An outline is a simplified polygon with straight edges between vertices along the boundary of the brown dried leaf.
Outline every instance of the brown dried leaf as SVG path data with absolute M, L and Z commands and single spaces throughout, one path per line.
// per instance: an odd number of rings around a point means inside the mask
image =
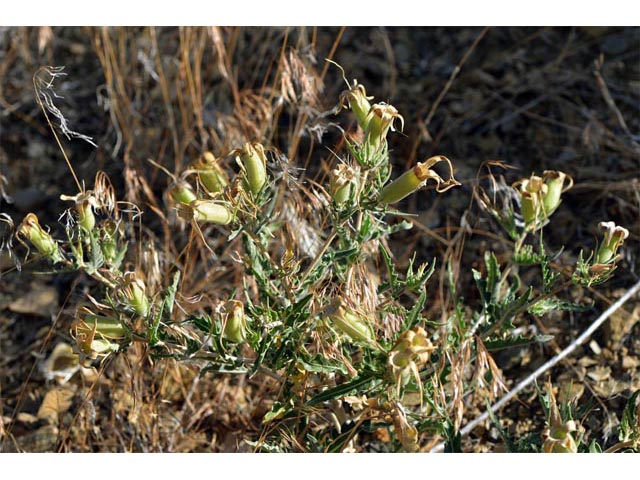
M 57 292 L 55 288 L 39 284 L 33 284 L 29 292 L 12 302 L 9 306 L 9 310 L 16 313 L 35 315 L 47 317 L 54 311 L 57 305 Z
M 46 419 L 53 422 L 57 422 L 59 415 L 63 414 L 71 407 L 74 394 L 74 391 L 66 388 L 58 387 L 47 392 L 38 411 L 37 416 L 40 419 Z

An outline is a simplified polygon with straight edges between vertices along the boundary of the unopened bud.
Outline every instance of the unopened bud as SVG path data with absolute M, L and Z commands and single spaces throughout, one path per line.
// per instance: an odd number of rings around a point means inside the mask
M 350 310 L 348 310 L 341 305 L 338 300 L 328 307 L 327 312 L 329 315 L 329 320 L 330 324 L 335 326 L 339 331 L 347 335 L 352 339 L 372 346 L 376 345 L 375 336 L 371 327 L 367 321 L 361 316 Z
M 235 151 L 238 160 L 246 176 L 246 182 L 251 192 L 256 195 L 261 191 L 267 180 L 266 159 L 264 148 L 260 143 L 248 143 L 244 145 L 242 149 Z
M 194 200 L 190 206 L 193 212 L 193 216 L 196 221 L 203 223 L 212 223 L 222 225 L 227 225 L 232 221 L 234 217 L 227 207 L 220 203 L 210 200 Z
M 170 195 L 175 202 L 182 205 L 188 205 L 192 202 L 198 198 L 188 183 L 182 181 L 174 184 L 170 191 L 169 190 Z
M 221 192 L 228 184 L 228 177 L 217 161 L 212 153 L 206 152 L 195 162 L 193 163 L 192 168 L 197 171 L 201 183 L 209 193 L 213 194 Z
M 224 327 L 224 336 L 233 343 L 241 343 L 245 341 L 246 337 L 246 321 L 243 304 L 238 301 L 232 301 L 232 310 L 227 315 Z

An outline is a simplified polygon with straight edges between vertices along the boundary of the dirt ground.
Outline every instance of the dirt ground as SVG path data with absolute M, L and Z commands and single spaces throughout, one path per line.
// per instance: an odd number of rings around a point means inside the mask
M 555 335 L 551 343 L 501 352 L 495 359 L 511 387 L 583 332 L 602 311 L 638 281 L 640 262 L 640 28 L 219 28 L 4 28 L 0 29 L 0 174 L 7 179 L 1 186 L 0 210 L 19 222 L 31 210 L 54 229 L 60 213 L 69 206 L 58 197 L 74 191 L 74 182 L 35 99 L 33 77 L 40 66 L 66 66 L 57 88 L 60 107 L 71 128 L 91 137 L 98 147 L 77 139 L 63 143 L 80 178 L 91 181 L 97 170 L 107 171 L 121 196 L 145 204 L 149 200 L 136 190 L 130 171 L 145 171 L 146 187 L 159 199 L 168 182 L 147 164 L 148 157 L 176 171 L 206 149 L 221 151 L 234 148 L 245 138 L 262 136 L 261 123 L 277 125 L 269 134 L 272 144 L 309 169 L 308 178 L 323 177 L 329 148 L 342 138 L 332 111 L 345 84 L 338 69 L 323 61 L 330 57 L 378 99 L 393 104 L 405 118 L 404 134 L 392 136 L 393 157 L 400 169 L 439 153 L 453 159 L 461 186 L 456 195 L 435 197 L 421 191 L 405 205 L 422 226 L 392 240 L 404 251 L 418 250 L 421 260 L 449 254 L 437 237 L 453 238 L 463 219 L 477 232 L 467 238 L 460 264 L 460 285 L 471 285 L 471 268 L 477 268 L 485 250 L 505 251 L 500 240 L 490 233 L 498 228 L 474 203 L 471 192 L 482 162 L 498 159 L 518 169 L 505 174 L 510 181 L 549 169 L 566 171 L 576 184 L 566 195 L 545 240 L 569 259 L 594 246 L 598 221 L 613 220 L 631 231 L 615 278 L 603 286 L 573 290 L 570 295 L 595 299 L 593 311 L 546 316 L 536 324 L 541 333 Z M 0 451 L 141 451 L 145 452 L 248 451 L 262 432 L 261 419 L 270 407 L 277 385 L 268 379 L 231 376 L 198 376 L 198 367 L 167 361 L 135 362 L 145 354 L 140 346 L 104 365 L 96 382 L 95 372 L 69 372 L 70 379 L 55 378 L 49 360 L 54 349 L 72 343 L 68 330 L 77 304 L 96 286 L 87 278 L 72 272 L 52 274 L 46 264 L 28 260 L 19 272 L 5 251 L 0 258 Z M 550 378 L 560 394 L 573 398 L 581 407 L 584 438 L 609 446 L 616 441 L 616 430 L 627 399 L 640 387 L 640 296 L 633 297 L 591 339 L 538 382 Z M 322 75 L 311 117 L 317 120 L 298 138 L 292 138 L 295 118 L 284 111 L 275 118 L 255 92 L 272 82 L 281 52 L 293 49 Z M 519 438 L 541 429 L 544 420 L 533 386 L 501 412 L 502 425 Z M 500 451 L 505 447 L 489 421 L 463 439 L 463 451 Z M 429 314 L 440 316 L 441 274 L 430 280 Z M 384 451 L 383 443 L 363 438 L 356 451 Z M 483 412 L 484 404 L 468 405 L 463 424 Z M 476 291 L 464 292 L 465 301 L 478 300 Z

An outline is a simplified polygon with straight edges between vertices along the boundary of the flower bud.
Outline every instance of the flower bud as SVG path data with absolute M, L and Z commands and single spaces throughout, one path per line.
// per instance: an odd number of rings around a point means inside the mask
M 62 258 L 57 244 L 50 234 L 41 227 L 37 216 L 32 213 L 28 213 L 17 229 L 16 234 L 18 238 L 27 238 L 33 246 L 37 249 L 40 254 L 48 258 L 55 263 L 62 260 Z
M 206 151 L 198 160 L 192 164 L 192 168 L 197 171 L 201 183 L 209 193 L 213 194 L 221 192 L 228 184 L 228 177 L 217 161 L 212 153 Z
M 264 148 L 260 143 L 251 143 L 247 142 L 242 149 L 234 151 L 238 155 L 237 159 L 246 175 L 246 182 L 251 192 L 256 195 L 261 191 L 267 180 L 266 159 Z
M 412 169 L 406 172 L 398 178 L 383 188 L 380 197 L 380 202 L 384 204 L 390 204 L 395 203 L 403 199 L 412 193 L 425 186 L 429 178 L 436 182 L 436 191 L 440 193 L 460 184 L 453 176 L 453 168 L 449 158 L 442 156 L 434 156 L 423 162 L 419 163 Z M 431 167 L 440 162 L 447 162 L 450 172 L 450 178 L 447 180 L 442 179 L 435 171 L 431 170 Z
M 243 343 L 246 339 L 246 329 L 247 327 L 243 304 L 238 301 L 232 301 L 233 306 L 231 312 L 227 315 L 224 327 L 224 337 L 235 343 Z
M 198 198 L 188 183 L 181 181 L 175 183 L 169 192 L 173 200 L 177 203 L 183 205 L 188 205 L 192 202 Z
M 195 200 L 189 205 L 192 210 L 194 219 L 199 222 L 204 223 L 212 223 L 222 225 L 227 225 L 232 221 L 234 217 L 227 207 L 220 203 L 215 202 L 211 200 Z
M 117 242 L 119 233 L 118 228 L 118 224 L 110 219 L 101 222 L 99 227 L 100 235 L 100 245 L 103 256 L 107 262 L 113 262 L 118 254 Z
M 375 336 L 373 330 L 366 320 L 354 312 L 343 307 L 339 301 L 336 301 L 327 308 L 328 319 L 330 324 L 335 326 L 340 332 L 345 334 L 353 340 L 361 342 L 372 346 L 376 345 Z
M 625 228 L 615 225 L 615 223 L 610 221 L 611 222 L 600 222 L 599 227 L 604 233 L 604 239 L 600 244 L 596 253 L 595 260 L 595 264 L 605 264 L 611 260 L 616 255 L 619 248 L 629 236 L 629 231 Z
M 389 129 L 395 132 L 394 125 L 395 119 L 400 119 L 400 130 L 402 130 L 404 125 L 404 119 L 393 106 L 384 103 L 380 103 L 372 106 L 366 118 L 366 124 L 364 128 L 365 134 L 365 142 L 369 147 L 374 152 L 380 149 L 386 141 L 387 134 Z

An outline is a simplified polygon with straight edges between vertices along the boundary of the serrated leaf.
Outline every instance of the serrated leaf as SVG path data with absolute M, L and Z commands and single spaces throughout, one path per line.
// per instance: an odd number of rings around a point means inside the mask
M 354 393 L 362 394 L 378 385 L 383 381 L 372 372 L 368 372 L 362 374 L 350 381 L 333 388 L 326 390 L 312 398 L 307 403 L 308 406 L 313 406 L 318 404 Z
M 267 423 L 275 419 L 280 418 L 289 410 L 285 406 L 278 402 L 274 402 L 274 403 L 270 411 L 266 413 L 262 420 L 262 424 Z
M 175 302 L 175 296 L 177 292 L 178 285 L 180 278 L 180 271 L 177 271 L 174 275 L 172 283 L 166 290 L 164 299 L 160 309 L 149 328 L 149 342 L 152 347 L 158 342 L 158 328 L 163 317 L 169 320 L 173 311 L 173 307 Z
M 592 441 L 589 446 L 589 453 L 602 453 L 602 449 L 601 447 L 596 440 L 592 440 Z
M 500 436 L 505 443 L 507 453 L 517 453 L 518 451 L 517 447 L 513 442 L 511 438 L 505 431 L 502 427 L 500 422 L 491 408 L 490 402 L 486 401 L 486 410 L 488 414 L 491 421 L 497 429 Z
M 537 343 L 544 343 L 548 342 L 554 338 L 552 335 L 539 335 L 532 337 L 526 337 L 522 336 L 506 339 L 488 339 L 484 341 L 485 347 L 488 351 L 496 351 L 516 347 L 520 347 Z
M 324 373 L 332 373 L 339 372 L 344 375 L 348 374 L 348 370 L 345 365 L 339 362 L 329 362 L 323 361 L 322 357 L 318 356 L 316 359 L 308 361 L 302 359 L 298 359 L 298 362 L 304 367 L 307 372 Z
M 399 286 L 399 276 L 396 270 L 390 254 L 384 245 L 380 242 L 379 248 L 386 266 L 389 279 L 389 285 L 394 292 Z
M 624 442 L 634 440 L 640 441 L 640 419 L 637 415 L 639 406 L 637 404 L 640 393 L 638 389 L 629 399 L 623 412 L 619 428 L 619 441 Z
M 103 265 L 105 260 L 98 242 L 96 230 L 90 232 L 89 239 L 90 237 L 91 253 L 92 258 L 91 263 L 91 267 L 94 271 L 99 269 Z
M 409 313 L 407 317 L 405 328 L 410 329 L 417 325 L 420 319 L 420 315 L 424 308 L 426 302 L 427 296 L 426 289 L 423 289 L 422 293 Z
M 540 317 L 552 311 L 557 311 L 555 310 L 580 312 L 587 311 L 593 308 L 593 305 L 581 305 L 562 301 L 556 297 L 550 297 L 540 300 L 528 308 L 528 312 L 536 316 Z

